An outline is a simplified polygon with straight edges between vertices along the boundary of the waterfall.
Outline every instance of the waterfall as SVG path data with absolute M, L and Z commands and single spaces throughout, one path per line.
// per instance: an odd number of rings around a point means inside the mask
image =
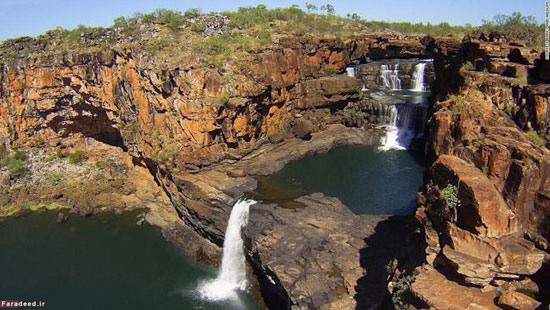
M 390 89 L 395 90 L 400 90 L 401 88 L 401 81 L 399 78 L 399 64 L 394 64 L 396 65 L 381 65 L 380 74 L 383 86 Z
M 355 77 L 356 76 L 355 72 L 355 68 L 353 67 L 347 67 L 346 69 L 347 75 L 351 77 Z
M 396 105 L 391 105 L 386 113 L 388 116 L 389 120 L 386 126 L 386 132 L 380 147 L 378 148 L 380 151 L 399 150 L 406 150 L 410 145 L 415 136 L 416 122 L 416 116 L 418 108 L 414 105 L 405 104 L 399 105 L 399 109 Z
M 237 299 L 237 291 L 246 289 L 247 284 L 245 266 L 245 258 L 241 233 L 242 228 L 247 225 L 250 206 L 256 203 L 256 201 L 250 200 L 239 200 L 233 207 L 228 221 L 223 248 L 222 264 L 218 275 L 215 279 L 204 284 L 200 287 L 199 292 L 202 298 L 210 300 Z
M 424 73 L 426 64 L 425 62 L 421 62 L 415 65 L 415 70 L 413 74 L 413 86 L 412 91 L 425 91 L 424 78 Z

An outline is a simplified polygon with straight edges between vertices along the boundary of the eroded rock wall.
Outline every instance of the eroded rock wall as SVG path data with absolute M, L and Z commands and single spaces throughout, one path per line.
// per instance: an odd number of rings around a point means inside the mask
M 441 309 L 467 308 L 482 304 L 484 309 L 496 308 L 495 298 L 508 290 L 539 291 L 531 279 L 549 259 L 547 219 L 550 214 L 544 197 L 550 186 L 550 153 L 547 148 L 546 95 L 547 84 L 540 74 L 540 52 L 526 47 L 519 43 L 487 42 L 473 38 L 467 38 L 462 42 L 439 41 L 434 61 L 436 77 L 435 97 L 440 100 L 435 104 L 430 124 L 427 153 L 434 162 L 426 178 L 425 186 L 418 199 L 419 205 L 416 216 L 421 224 L 426 242 L 426 260 L 429 266 L 418 269 L 417 279 L 411 290 L 420 302 L 420 306 Z M 448 278 L 435 288 L 430 283 L 439 281 L 439 273 Z M 452 297 L 458 292 L 473 297 L 466 300 Z M 539 304 L 535 301 L 525 304 Z M 510 305 L 498 304 L 505 308 Z

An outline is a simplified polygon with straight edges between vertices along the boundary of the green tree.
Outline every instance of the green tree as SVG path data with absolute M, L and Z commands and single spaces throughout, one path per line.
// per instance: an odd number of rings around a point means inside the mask
M 325 4 L 320 7 L 320 9 L 324 11 L 329 15 L 334 15 L 335 13 L 335 9 L 333 5 L 331 4 Z
M 318 10 L 318 7 L 314 4 L 310 3 L 306 3 L 306 8 L 308 12 L 309 13 L 310 13 L 314 12 Z

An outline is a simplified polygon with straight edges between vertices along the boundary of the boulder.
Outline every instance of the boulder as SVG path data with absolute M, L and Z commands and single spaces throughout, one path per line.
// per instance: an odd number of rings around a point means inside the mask
M 512 289 L 508 289 L 501 294 L 498 298 L 497 303 L 504 308 L 508 309 L 519 310 L 534 310 L 538 308 L 541 304 L 541 303 L 526 295 L 516 291 Z
M 298 119 L 292 129 L 293 133 L 295 137 L 300 139 L 309 140 L 313 131 L 315 127 L 311 121 L 302 119 Z
M 66 214 L 62 212 L 59 212 L 57 216 L 56 222 L 58 223 L 62 223 L 66 221 L 68 218 Z
M 544 252 L 537 249 L 533 243 L 524 239 L 519 235 L 513 235 L 498 239 L 492 238 L 485 238 L 461 229 L 452 224 L 448 224 L 448 229 L 446 234 L 450 240 L 450 245 L 445 245 L 441 253 L 447 260 L 450 266 L 454 268 L 460 275 L 464 276 L 466 282 L 477 285 L 484 286 L 488 284 L 495 278 L 508 279 L 517 279 L 521 275 L 529 275 L 533 274 L 540 269 L 545 257 Z
M 514 214 L 509 208 L 489 179 L 480 170 L 461 159 L 455 156 L 445 155 L 441 155 L 431 168 L 431 174 L 434 178 L 436 185 L 441 189 L 445 188 L 449 183 L 453 185 L 458 184 L 458 198 L 461 203 L 457 208 L 457 225 L 476 234 L 489 237 L 498 237 L 510 234 L 517 231 L 517 221 Z
M 437 310 L 501 310 L 493 301 L 496 296 L 495 291 L 484 291 L 478 288 L 463 286 L 447 279 L 440 273 L 431 266 L 417 268 L 415 279 L 410 288 L 411 292 L 415 298 L 432 309 Z
M 277 134 L 272 134 L 268 135 L 268 139 L 270 143 L 275 144 L 277 144 L 283 141 L 284 140 L 284 136 L 282 134 L 276 133 Z

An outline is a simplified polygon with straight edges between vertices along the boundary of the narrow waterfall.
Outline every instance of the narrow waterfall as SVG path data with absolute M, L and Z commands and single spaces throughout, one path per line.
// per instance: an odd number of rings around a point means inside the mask
M 400 90 L 401 88 L 401 81 L 399 78 L 399 64 L 394 64 L 396 65 L 381 65 L 380 74 L 381 80 L 384 87 L 394 90 Z
M 356 76 L 355 69 L 354 67 L 347 67 L 346 69 L 347 75 L 351 77 L 355 77 Z
M 425 91 L 424 78 L 424 73 L 426 65 L 426 63 L 425 62 L 421 62 L 415 65 L 415 70 L 413 74 L 413 86 L 411 90 L 414 91 Z
M 245 266 L 245 258 L 241 233 L 242 228 L 248 224 L 249 207 L 257 202 L 250 200 L 239 200 L 233 207 L 228 221 L 223 248 L 222 264 L 217 278 L 202 285 L 199 290 L 201 297 L 205 299 L 212 300 L 237 299 L 237 291 L 246 289 L 247 284 Z
M 391 105 L 386 113 L 388 114 L 388 122 L 386 125 L 386 132 L 381 142 L 381 146 L 377 149 L 381 151 L 398 150 L 407 150 L 416 134 L 416 117 L 418 108 L 414 105 L 407 104 L 403 104 L 398 106 L 395 105 Z

